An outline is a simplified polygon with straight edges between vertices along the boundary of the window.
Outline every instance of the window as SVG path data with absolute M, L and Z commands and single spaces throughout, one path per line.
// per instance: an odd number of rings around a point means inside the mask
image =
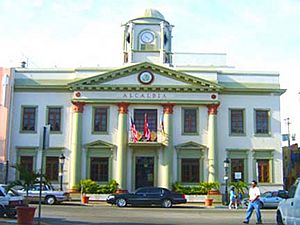
M 26 169 L 28 171 L 33 171 L 33 156 L 21 156 L 20 159 L 20 165 L 22 165 L 24 169 Z M 24 177 L 20 176 L 20 179 L 23 180 L 23 178 Z
M 108 131 L 107 127 L 108 115 L 108 108 L 104 107 L 96 107 L 98 108 L 94 108 L 94 122 L 93 124 L 94 128 L 94 132 L 106 132 Z
M 195 108 L 192 108 L 188 109 L 183 109 L 183 123 L 184 121 L 183 133 L 197 133 L 197 109 Z
M 257 134 L 269 134 L 269 111 L 267 110 L 255 110 L 255 119 L 256 123 L 255 132 Z
M 231 180 L 234 181 L 244 181 L 244 159 L 232 159 L 230 160 L 231 168 Z M 241 175 L 241 179 L 236 179 L 237 176 L 238 178 L 240 174 Z
M 61 108 L 55 107 L 49 107 L 48 110 L 48 124 L 50 124 L 50 131 L 61 131 Z
M 36 117 L 36 107 L 24 107 L 23 110 L 22 127 L 22 131 L 35 131 Z
M 47 179 L 51 181 L 55 181 L 58 180 L 58 176 L 59 162 L 59 158 L 57 157 L 46 157 L 46 175 Z
M 199 159 L 196 159 L 186 158 L 181 160 L 181 181 L 184 182 L 196 183 L 199 182 Z
M 261 159 L 257 160 L 257 168 L 258 178 L 258 182 L 262 182 L 269 183 L 270 181 L 270 166 L 269 166 L 270 164 L 268 159 Z
M 108 170 L 109 158 L 107 157 L 92 157 L 91 159 L 91 163 L 90 178 L 95 181 L 104 182 L 108 181 Z
M 152 131 L 156 132 L 157 130 L 157 110 L 155 109 L 135 109 L 134 112 L 134 121 L 136 126 L 136 130 L 142 133 L 144 132 L 144 129 L 145 115 L 146 113 L 148 120 L 148 125 L 151 133 Z
M 231 109 L 230 112 L 230 123 L 231 121 L 230 128 L 230 133 L 233 134 L 244 134 L 244 110 L 242 109 Z

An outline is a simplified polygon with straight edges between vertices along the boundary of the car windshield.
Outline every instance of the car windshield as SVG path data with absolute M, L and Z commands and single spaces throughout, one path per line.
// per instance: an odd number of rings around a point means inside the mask
M 5 190 L 6 193 L 11 196 L 20 196 L 15 189 L 12 188 L 8 189 L 8 186 L 4 185 L 6 186 L 2 186 Z
M 272 197 L 272 193 L 270 192 L 266 192 L 262 194 L 261 197 Z

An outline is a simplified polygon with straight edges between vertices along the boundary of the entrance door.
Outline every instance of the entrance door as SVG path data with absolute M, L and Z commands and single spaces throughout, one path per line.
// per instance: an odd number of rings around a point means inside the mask
M 135 178 L 135 188 L 143 187 L 148 186 L 153 186 L 154 184 L 154 157 L 136 157 L 136 161 Z

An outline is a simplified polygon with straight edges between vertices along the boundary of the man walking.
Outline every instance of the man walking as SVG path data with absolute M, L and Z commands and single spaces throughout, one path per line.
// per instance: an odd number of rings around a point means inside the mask
M 262 224 L 260 208 L 261 207 L 261 203 L 259 199 L 260 195 L 260 191 L 258 187 L 257 188 L 257 183 L 254 179 L 251 184 L 251 186 L 249 190 L 249 202 L 246 214 L 246 217 L 243 223 L 248 224 L 252 214 L 252 213 L 255 208 L 257 220 L 256 224 Z

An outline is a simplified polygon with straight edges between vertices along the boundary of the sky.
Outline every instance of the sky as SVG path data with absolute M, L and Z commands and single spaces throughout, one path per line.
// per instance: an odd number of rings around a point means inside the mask
M 122 24 L 143 14 L 146 8 L 158 9 L 174 27 L 172 44 L 173 52 L 190 52 L 227 53 L 227 64 L 241 70 L 262 71 L 272 71 L 279 72 L 281 88 L 287 89 L 286 93 L 281 96 L 281 104 L 282 133 L 287 133 L 287 126 L 284 119 L 290 118 L 290 130 L 300 141 L 300 119 L 298 115 L 300 110 L 300 100 L 299 89 L 300 73 L 298 68 L 300 64 L 300 0 L 156 0 L 150 1 L 130 0 L 7 0 L 0 0 L 0 67 L 19 67 L 22 60 L 28 62 L 28 67 L 39 68 L 67 68 L 97 66 L 117 66 L 122 64 Z

